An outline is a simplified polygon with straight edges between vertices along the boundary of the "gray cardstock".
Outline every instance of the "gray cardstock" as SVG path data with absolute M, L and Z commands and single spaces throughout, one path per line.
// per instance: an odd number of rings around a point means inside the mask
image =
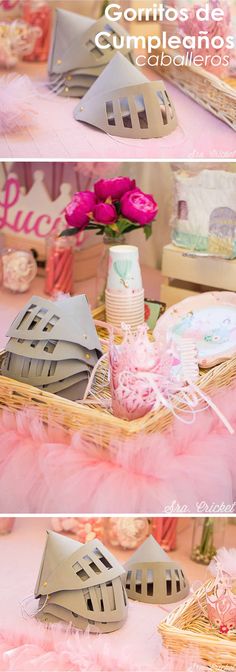
M 154 538 L 150 535 L 125 565 L 126 573 L 126 587 L 128 598 L 147 603 L 158 604 L 170 604 L 184 599 L 189 594 L 189 584 L 180 565 L 175 561 L 171 561 L 168 556 L 163 550 Z
M 174 106 L 164 84 L 161 80 L 149 81 L 141 71 L 119 53 L 117 53 L 73 111 L 76 120 L 90 124 L 111 135 L 123 137 L 146 139 L 164 137 L 176 129 L 177 125 L 177 119 Z
M 123 568 L 98 539 L 82 544 L 64 536 L 53 532 L 48 532 L 46 544 L 35 589 L 35 596 L 39 601 L 39 610 L 36 614 L 36 618 L 43 621 L 50 622 L 64 621 L 84 630 L 89 624 L 95 632 L 110 632 L 121 627 L 127 618 L 127 600 L 123 578 L 125 573 Z
M 127 35 L 127 31 L 117 23 L 109 23 L 105 16 L 96 21 L 90 19 L 68 11 L 57 9 L 48 67 L 49 77 L 52 88 L 61 95 L 70 95 L 70 83 L 75 71 L 77 80 L 75 84 L 78 92 L 81 86 L 88 88 L 92 82 L 90 81 L 87 86 L 83 80 L 85 74 L 92 76 L 94 81 L 114 56 L 114 49 L 112 47 L 112 34 L 119 36 Z M 109 49 L 99 49 L 94 42 L 97 34 L 104 31 L 108 33 L 107 41 L 111 46 Z M 125 45 L 121 52 L 127 58 L 132 59 L 131 53 Z M 56 83 L 55 75 L 61 75 L 61 77 Z M 82 79 L 78 79 L 81 73 Z
M 82 399 L 84 395 L 90 376 L 102 352 L 93 319 L 85 296 L 84 295 L 53 302 L 37 297 L 33 297 L 15 319 L 8 332 L 10 338 L 2 364 L 1 371 L 5 376 L 33 386 L 74 401 Z
M 31 340 L 41 340 L 45 341 L 45 339 L 65 341 L 73 343 L 77 343 L 88 350 L 97 350 L 101 353 L 101 348 L 100 344 L 90 310 L 85 295 L 78 296 L 54 302 L 35 296 L 33 296 L 23 309 L 16 317 L 7 333 L 7 337 L 13 337 L 17 339 Z

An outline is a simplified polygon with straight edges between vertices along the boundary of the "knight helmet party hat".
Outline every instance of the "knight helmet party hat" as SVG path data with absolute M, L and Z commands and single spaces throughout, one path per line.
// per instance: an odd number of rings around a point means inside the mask
M 33 296 L 16 317 L 8 331 L 9 340 L 7 346 L 1 369 L 3 375 L 44 390 L 74 401 L 82 399 L 93 369 L 102 353 L 93 318 L 85 294 L 52 302 L 41 297 Z
M 39 600 L 38 609 L 35 616 L 40 621 L 52 623 L 61 622 L 70 623 L 73 627 L 84 630 L 89 626 L 91 631 L 101 633 L 109 632 L 119 629 L 125 622 L 128 610 L 126 593 L 123 578 L 125 574 L 124 570 L 120 564 L 97 538 L 84 544 L 62 535 L 49 531 L 35 589 L 35 598 Z
M 114 34 L 119 38 L 127 35 L 125 29 L 117 23 L 111 26 L 104 15 L 97 21 L 81 15 L 61 9 L 57 9 L 49 59 L 48 71 L 51 88 L 59 95 L 77 97 L 82 97 L 114 56 L 113 38 Z M 103 48 L 99 48 L 96 44 L 96 37 L 100 32 L 105 34 L 102 40 Z M 126 57 L 132 59 L 131 51 L 124 45 L 120 52 Z
M 174 107 L 164 84 L 161 80 L 149 81 L 144 74 L 121 54 L 117 53 L 77 106 L 74 112 L 74 116 L 76 120 L 95 126 L 105 132 L 115 136 L 140 139 L 158 138 L 168 135 L 177 127 L 177 119 Z
M 125 566 L 126 572 L 126 588 L 128 597 L 138 601 L 156 604 L 166 604 L 176 602 L 181 600 L 187 596 L 189 592 L 189 584 L 180 565 L 174 560 L 170 560 L 168 556 L 155 539 L 150 535 L 128 561 Z

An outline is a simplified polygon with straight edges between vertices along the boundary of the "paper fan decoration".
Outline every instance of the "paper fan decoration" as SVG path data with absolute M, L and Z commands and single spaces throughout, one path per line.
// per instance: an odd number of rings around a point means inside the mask
M 7 335 L 10 339 L 6 347 L 6 353 L 2 366 L 2 374 L 19 381 L 72 400 L 82 399 L 93 369 L 102 353 L 100 344 L 90 310 L 85 295 L 75 297 L 52 302 L 39 297 L 33 296 L 16 318 L 10 328 Z
M 124 570 L 119 563 L 97 538 L 84 544 L 59 534 L 49 531 L 47 535 L 47 539 L 35 591 L 35 596 L 39 601 L 38 610 L 35 616 L 41 621 L 53 623 L 63 621 L 79 629 L 85 630 L 88 626 L 91 631 L 102 633 L 109 632 L 119 629 L 125 622 L 128 610 L 126 593 L 123 578 L 125 574 Z
M 54 92 L 67 97 L 83 97 L 88 89 L 89 89 L 106 66 L 114 56 L 114 48 L 112 45 L 113 36 L 117 35 L 118 37 L 127 35 L 127 31 L 117 23 L 110 25 L 108 20 L 104 17 L 96 21 L 87 17 L 57 8 L 55 25 L 50 53 L 48 69 L 50 85 Z M 104 45 L 109 44 L 110 48 L 100 49 L 96 46 L 95 41 L 96 35 L 102 32 L 106 32 L 107 36 L 104 40 Z M 131 51 L 125 47 L 120 51 L 126 57 L 131 59 Z
M 140 70 L 119 53 L 111 61 L 77 106 L 74 112 L 75 119 L 93 125 L 105 132 L 115 136 L 140 139 L 157 138 L 165 136 L 172 132 L 177 127 L 177 120 L 174 106 L 167 92 L 165 84 L 161 80 L 149 81 Z
M 185 598 L 189 592 L 189 584 L 180 565 L 175 561 L 171 561 L 168 556 L 151 534 L 133 555 L 130 560 L 126 563 L 125 568 L 127 573 L 126 578 L 126 588 L 128 597 L 138 601 L 156 604 L 165 604 L 177 602 Z

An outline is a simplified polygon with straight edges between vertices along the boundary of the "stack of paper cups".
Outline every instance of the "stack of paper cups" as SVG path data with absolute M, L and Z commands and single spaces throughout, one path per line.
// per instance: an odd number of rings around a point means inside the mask
M 120 327 L 121 323 L 124 322 L 130 325 L 134 329 L 144 322 L 144 290 L 142 284 L 142 279 L 139 261 L 139 252 L 137 247 L 125 245 L 118 245 L 110 248 L 109 267 L 107 285 L 105 296 L 106 300 L 106 317 L 107 321 L 115 326 Z

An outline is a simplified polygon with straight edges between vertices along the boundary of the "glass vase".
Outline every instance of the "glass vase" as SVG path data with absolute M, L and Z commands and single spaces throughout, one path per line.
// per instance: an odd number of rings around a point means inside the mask
M 27 24 L 33 28 L 39 28 L 41 32 L 34 45 L 34 47 L 30 53 L 24 56 L 24 61 L 41 62 L 47 62 L 50 47 L 50 43 L 52 24 L 52 8 L 49 0 L 24 0 L 23 7 L 23 19 Z
M 194 520 L 192 544 L 191 559 L 196 562 L 201 564 L 208 565 L 216 554 L 219 548 L 224 546 L 225 531 L 226 525 L 226 519 L 206 517 L 207 518 L 197 518 Z
M 56 297 L 61 294 L 68 294 L 72 295 L 74 290 L 74 269 L 76 236 L 62 237 L 59 236 L 59 232 L 55 232 L 47 241 L 47 252 L 45 287 L 45 293 L 52 297 Z
M 99 261 L 97 266 L 96 283 L 96 296 L 97 306 L 105 304 L 105 291 L 107 283 L 108 272 L 109 258 L 109 252 L 111 247 L 113 246 L 126 244 L 126 239 L 124 235 L 118 235 L 114 237 L 104 234 L 103 239 L 103 250 Z

